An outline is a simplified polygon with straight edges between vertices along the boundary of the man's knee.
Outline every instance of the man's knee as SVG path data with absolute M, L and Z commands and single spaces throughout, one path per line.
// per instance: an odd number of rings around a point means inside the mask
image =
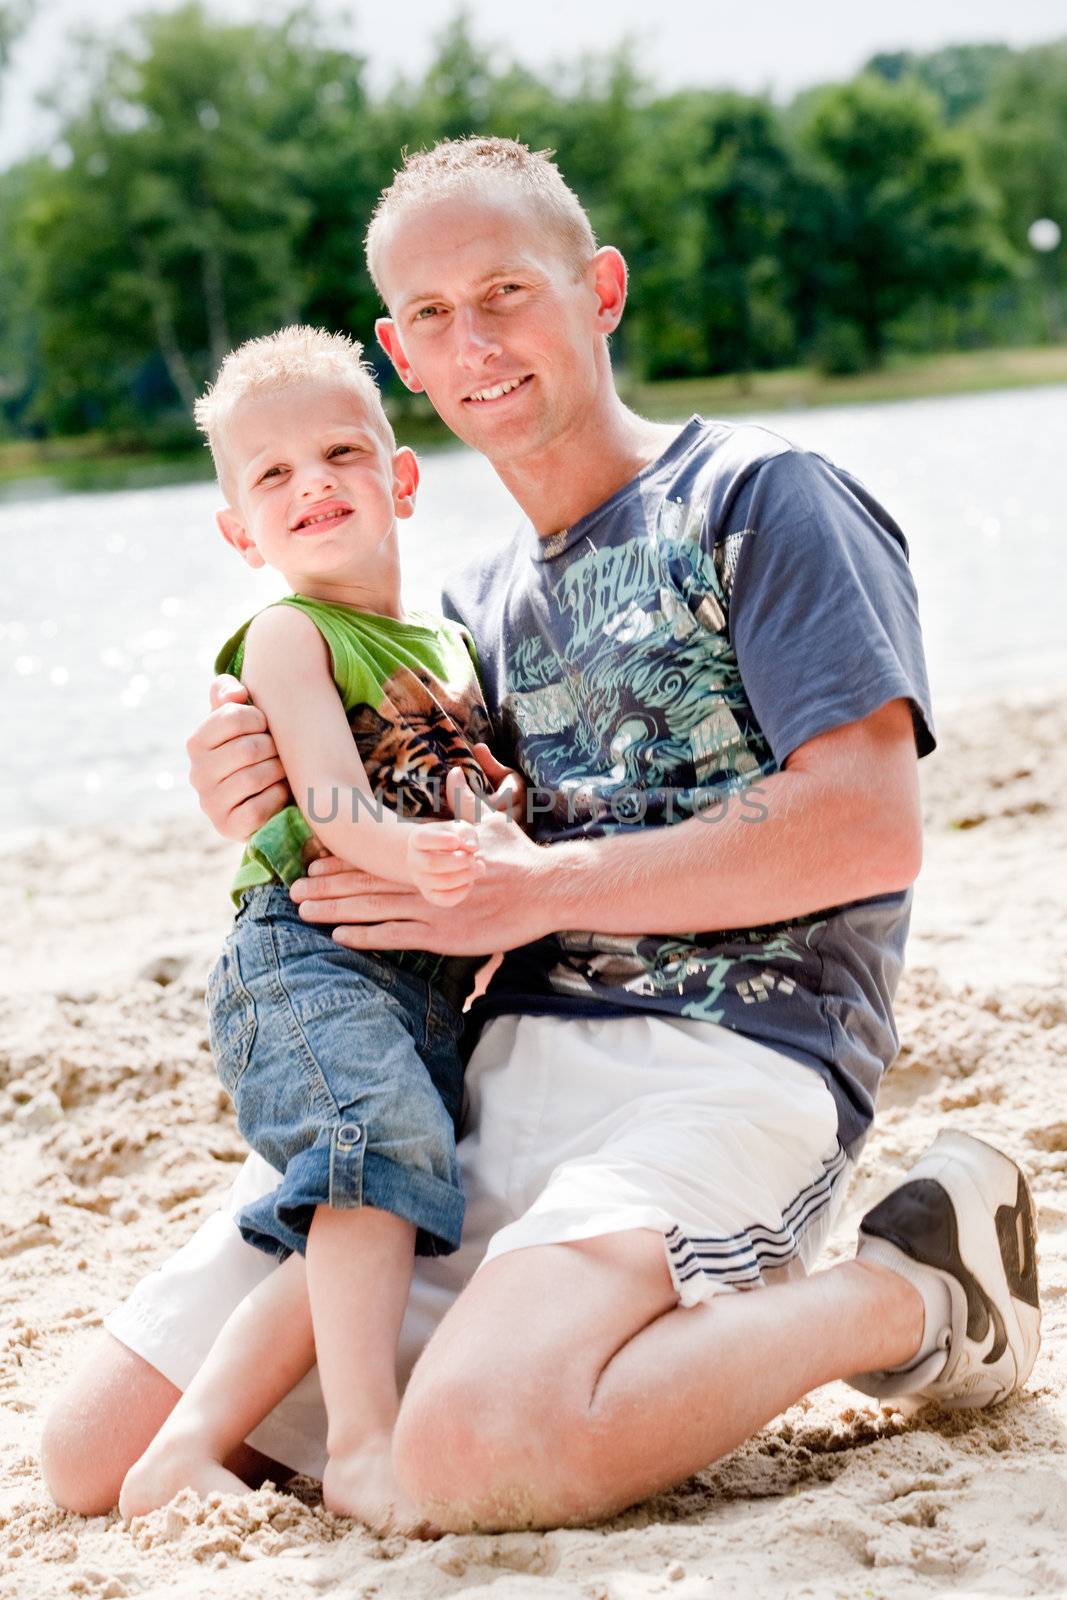
M 41 1440 L 41 1467 L 49 1491 L 59 1507 L 84 1515 L 102 1515 L 116 1504 L 124 1474 L 147 1446 L 178 1398 L 179 1390 L 150 1365 L 105 1331 L 98 1336 L 94 1350 L 58 1397 L 47 1416 Z
M 100 1463 L 91 1447 L 81 1413 L 64 1395 L 53 1406 L 46 1419 L 40 1442 L 40 1465 L 46 1485 L 54 1501 L 61 1509 L 85 1515 L 103 1514 L 117 1502 L 117 1492 L 113 1492 L 109 1475 L 100 1473 Z
M 428 1380 L 406 1395 L 394 1436 L 394 1467 L 399 1483 L 406 1494 L 428 1510 L 446 1530 L 458 1532 L 486 1525 L 486 1502 L 512 1477 L 511 1464 L 515 1438 L 527 1435 L 518 1407 L 510 1408 L 506 1425 L 499 1419 L 496 1408 L 504 1403 L 496 1389 L 457 1377 Z
M 552 1504 L 551 1522 L 581 1520 L 599 1492 L 601 1462 L 597 1446 L 598 1422 L 579 1392 L 546 1372 L 518 1363 L 506 1371 L 498 1365 L 491 1374 L 471 1369 L 435 1374 L 413 1383 L 404 1399 L 394 1437 L 394 1466 L 400 1486 L 446 1531 L 496 1530 L 545 1524 L 545 1505 Z

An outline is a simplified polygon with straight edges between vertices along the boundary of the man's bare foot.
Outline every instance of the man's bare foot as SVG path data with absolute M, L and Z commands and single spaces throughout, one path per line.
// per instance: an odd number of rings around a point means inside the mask
M 331 1454 L 323 1474 L 323 1499 L 326 1509 L 337 1515 L 352 1517 L 380 1535 L 401 1535 L 417 1538 L 440 1538 L 440 1531 L 431 1526 L 401 1494 L 394 1477 L 391 1458 L 391 1437 L 387 1434 L 368 1436 L 353 1450 Z
M 125 1521 L 163 1506 L 183 1489 L 190 1488 L 202 1498 L 213 1492 L 246 1494 L 249 1486 L 212 1457 L 194 1439 L 168 1440 L 163 1430 L 127 1472 L 120 1491 L 119 1511 Z

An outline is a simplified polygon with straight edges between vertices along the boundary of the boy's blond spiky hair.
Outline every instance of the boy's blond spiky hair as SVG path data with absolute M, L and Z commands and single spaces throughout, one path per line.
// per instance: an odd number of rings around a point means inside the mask
M 363 346 L 349 336 L 306 325 L 290 325 L 272 334 L 246 341 L 226 355 L 216 379 L 194 403 L 194 417 L 197 427 L 206 435 L 220 484 L 232 505 L 234 487 L 226 457 L 225 440 L 235 412 L 245 399 L 311 380 L 349 389 L 365 406 L 371 421 L 393 451 L 396 442 L 372 371 L 362 358 Z
M 431 150 L 405 154 L 404 162 L 378 200 L 366 234 L 367 267 L 380 294 L 382 258 L 390 228 L 397 217 L 413 207 L 452 192 L 470 191 L 495 184 L 507 185 L 537 213 L 542 224 L 558 238 L 564 256 L 577 278 L 584 271 L 598 246 L 590 221 L 576 194 L 568 187 L 548 150 L 535 152 L 516 140 L 496 137 L 470 137 L 439 142 Z

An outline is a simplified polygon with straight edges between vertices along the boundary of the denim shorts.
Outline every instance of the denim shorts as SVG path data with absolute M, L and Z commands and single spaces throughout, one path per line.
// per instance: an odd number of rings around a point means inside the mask
M 316 1206 L 344 1209 L 370 1205 L 414 1222 L 419 1255 L 448 1254 L 459 1245 L 464 1206 L 454 1146 L 463 1099 L 462 1016 L 440 992 L 419 977 L 369 953 L 352 951 L 332 941 L 330 928 L 302 922 L 285 886 L 269 885 L 246 890 L 233 927 L 207 982 L 210 1039 L 220 1081 L 234 1102 L 239 1128 L 250 1145 L 283 1176 L 277 1188 L 240 1211 L 237 1224 L 247 1241 L 280 1258 L 304 1249 Z

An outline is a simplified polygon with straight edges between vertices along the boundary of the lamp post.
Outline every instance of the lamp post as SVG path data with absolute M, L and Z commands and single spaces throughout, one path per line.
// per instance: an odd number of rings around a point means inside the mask
M 1063 314 L 1062 297 L 1054 255 L 1061 243 L 1062 233 L 1060 225 L 1053 218 L 1041 217 L 1032 222 L 1027 232 L 1028 243 L 1039 256 L 1039 272 L 1044 284 L 1045 311 L 1047 335 L 1050 342 L 1056 342 L 1063 337 Z

